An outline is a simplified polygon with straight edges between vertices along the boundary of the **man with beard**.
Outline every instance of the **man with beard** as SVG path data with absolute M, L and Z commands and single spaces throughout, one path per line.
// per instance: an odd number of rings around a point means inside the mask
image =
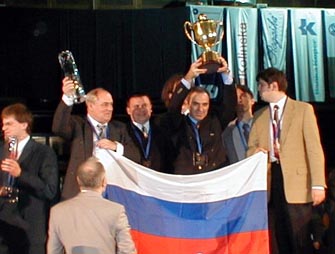
M 255 102 L 253 94 L 250 89 L 246 86 L 242 85 L 236 85 L 237 101 L 237 105 L 236 110 L 237 118 L 230 122 L 227 127 L 224 131 L 222 135 L 222 140 L 227 153 L 227 157 L 230 164 L 238 162 L 246 157 L 246 152 L 248 148 L 248 139 L 251 126 L 253 118 L 253 106 Z
M 112 120 L 113 106 L 113 99 L 111 94 L 106 90 L 102 88 L 97 88 L 90 91 L 86 96 L 86 103 L 87 115 L 83 117 L 71 114 L 73 106 L 73 100 L 70 98 L 73 93 L 75 85 L 71 78 L 65 77 L 62 82 L 63 84 L 62 88 L 63 94 L 62 99 L 55 112 L 52 127 L 52 131 L 57 135 L 72 143 L 70 158 L 66 174 L 61 199 L 67 199 L 73 197 L 79 192 L 79 188 L 75 178 L 75 174 L 76 170 L 80 164 L 90 157 L 95 154 L 96 149 L 106 149 L 117 152 L 122 155 L 124 149 L 123 144 L 129 140 L 124 123 L 118 121 Z

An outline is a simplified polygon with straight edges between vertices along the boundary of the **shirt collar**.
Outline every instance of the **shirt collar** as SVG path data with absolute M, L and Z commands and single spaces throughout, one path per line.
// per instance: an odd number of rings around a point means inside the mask
M 107 126 L 107 123 L 102 124 L 97 121 L 92 117 L 88 114 L 87 113 L 87 118 L 88 118 L 90 122 L 94 127 L 95 129 L 97 126 L 98 125 Z
M 143 124 L 138 123 L 133 121 L 132 123 L 138 128 L 141 130 L 142 130 L 142 126 L 144 126 L 147 130 L 148 132 L 150 129 L 150 121 L 148 121 Z
M 20 141 L 19 141 L 17 149 L 18 149 L 17 152 L 17 157 L 18 159 L 21 154 L 24 148 L 30 139 L 30 136 L 29 135 L 26 137 Z

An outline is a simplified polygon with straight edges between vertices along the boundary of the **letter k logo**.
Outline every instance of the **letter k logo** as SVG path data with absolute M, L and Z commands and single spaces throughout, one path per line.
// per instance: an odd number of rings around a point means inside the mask
M 311 35 L 317 35 L 313 29 L 313 27 L 315 24 L 315 22 L 311 22 L 307 24 L 307 20 L 305 19 L 301 19 L 301 26 L 299 27 L 300 31 L 301 29 L 302 35 L 307 35 L 308 31 Z

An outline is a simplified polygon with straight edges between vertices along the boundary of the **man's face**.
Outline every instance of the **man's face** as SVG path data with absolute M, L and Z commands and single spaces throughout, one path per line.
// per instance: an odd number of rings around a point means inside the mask
M 260 79 L 258 83 L 258 91 L 260 96 L 263 101 L 267 102 L 271 102 L 271 98 L 273 93 L 273 83 L 270 84 L 265 81 L 262 79 Z
M 240 89 L 238 87 L 237 92 L 237 113 L 242 113 L 247 112 L 251 109 L 255 102 L 251 95 L 248 93 L 244 92 Z
M 106 91 L 99 91 L 97 95 L 97 101 L 87 103 L 87 110 L 90 116 L 91 116 L 97 121 L 102 124 L 108 123 L 112 118 L 113 108 L 113 99 L 110 93 Z
M 9 137 L 16 137 L 20 140 L 21 139 L 27 135 L 27 131 L 26 130 L 28 126 L 28 124 L 26 123 L 21 123 L 16 120 L 14 116 L 7 116 L 2 119 L 2 132 L 3 130 L 5 140 L 8 140 Z
M 152 105 L 149 98 L 147 96 L 143 96 L 141 97 L 134 97 L 129 100 L 127 108 L 127 112 L 130 117 L 132 121 L 141 124 L 143 124 L 149 120 L 151 116 L 152 109 Z
M 190 95 L 190 102 L 189 104 L 190 116 L 198 121 L 200 121 L 204 119 L 207 116 L 209 108 L 210 103 L 210 99 L 208 95 L 205 93 L 194 93 Z

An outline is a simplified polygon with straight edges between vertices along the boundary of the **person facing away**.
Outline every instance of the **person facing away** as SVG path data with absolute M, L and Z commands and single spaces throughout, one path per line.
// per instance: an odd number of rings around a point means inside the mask
M 63 94 L 62 99 L 56 110 L 53 118 L 52 131 L 57 135 L 72 143 L 71 146 L 70 157 L 63 187 L 61 198 L 67 199 L 76 195 L 79 191 L 77 183 L 75 179 L 75 172 L 79 164 L 95 154 L 96 149 L 106 149 L 117 153 L 123 155 L 124 149 L 123 144 L 130 140 L 127 134 L 125 124 L 116 120 L 112 120 L 113 106 L 113 97 L 108 91 L 102 88 L 96 88 L 87 93 L 86 98 L 86 103 L 87 115 L 84 117 L 71 114 L 73 106 L 73 102 L 71 96 L 74 90 L 74 82 L 70 78 L 65 77 L 62 82 L 62 88 Z
M 148 95 L 144 94 L 133 94 L 128 98 L 126 110 L 129 117 L 129 121 L 127 125 L 128 133 L 132 140 L 133 141 L 125 145 L 124 156 L 144 166 L 161 172 L 168 173 L 172 172 L 171 155 L 172 151 L 171 150 L 170 140 L 166 136 L 159 126 L 151 119 L 152 113 L 152 104 Z
M 224 90 L 224 96 L 219 107 L 210 109 L 210 96 L 208 91 L 204 88 L 197 86 L 191 87 L 194 82 L 194 78 L 207 70 L 200 68 L 202 64 L 201 58 L 191 64 L 189 71 L 177 86 L 170 102 L 168 112 L 170 116 L 168 116 L 169 124 L 165 127 L 172 140 L 176 155 L 174 161 L 174 174 L 196 174 L 211 171 L 219 168 L 225 165 L 226 161 L 225 153 L 221 139 L 221 135 L 223 130 L 226 126 L 235 116 L 236 92 L 228 67 L 227 63 L 221 56 L 222 67 L 217 70 L 226 76 L 227 83 Z M 181 113 L 181 108 L 186 97 L 189 113 L 185 115 Z
M 104 166 L 94 157 L 90 157 L 78 167 L 76 178 L 81 192 L 74 197 L 59 203 L 51 208 L 49 223 L 47 247 L 47 254 L 61 254 L 65 253 L 70 254 L 88 253 L 93 254 L 136 254 L 135 246 L 130 233 L 130 228 L 125 210 L 122 205 L 103 198 L 102 194 L 107 184 Z
M 312 216 L 312 207 L 320 204 L 325 198 L 325 161 L 316 118 L 313 108 L 310 104 L 294 100 L 287 96 L 286 91 L 288 86 L 285 74 L 276 68 L 269 68 L 257 74 L 259 97 L 270 104 L 255 113 L 252 127 L 249 138 L 247 155 L 249 156 L 259 151 L 267 152 L 269 156 L 268 164 L 269 228 L 271 233 L 272 253 L 305 254 L 312 253 L 313 249 L 310 234 L 310 224 Z
M 253 118 L 253 106 L 255 103 L 254 97 L 252 92 L 247 86 L 241 85 L 236 85 L 237 100 L 236 113 L 237 117 L 232 121 L 228 124 L 222 135 L 222 141 L 224 145 L 226 151 L 229 164 L 235 163 L 245 158 L 248 147 L 248 140 Z
M 24 104 L 16 103 L 3 108 L 1 115 L 3 136 L 4 138 L 0 145 L 0 155 L 1 163 L 0 178 L 1 182 L 0 213 L 0 254 L 45 254 L 45 248 L 49 210 L 51 205 L 55 203 L 59 192 L 59 185 L 58 166 L 56 154 L 49 146 L 38 143 L 31 137 L 33 118 L 32 113 Z M 3 192 L 5 186 L 9 186 L 3 181 L 10 181 L 12 188 L 17 190 L 17 198 L 14 202 L 12 198 Z M 13 137 L 18 141 L 11 144 L 11 155 L 8 155 L 8 144 Z

